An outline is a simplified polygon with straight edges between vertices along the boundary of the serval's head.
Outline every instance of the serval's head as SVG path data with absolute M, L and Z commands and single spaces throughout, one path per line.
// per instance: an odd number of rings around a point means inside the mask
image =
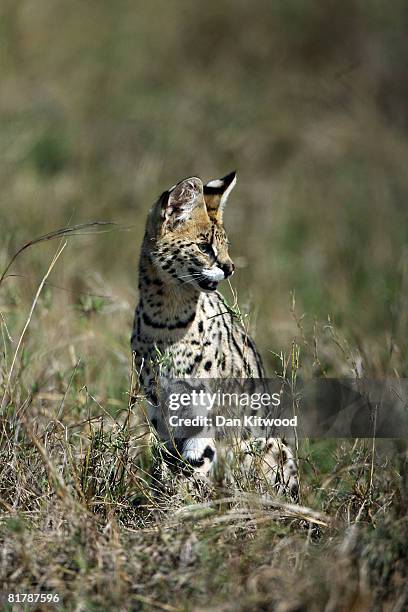
M 204 185 L 198 177 L 184 179 L 162 194 L 150 213 L 148 221 L 145 244 L 151 260 L 163 282 L 179 285 L 191 286 L 201 291 L 209 292 L 216 291 L 218 282 L 234 274 L 234 265 L 228 254 L 228 241 L 223 225 L 223 213 L 228 197 L 236 182 L 236 173 L 232 172 L 223 178 L 212 181 Z

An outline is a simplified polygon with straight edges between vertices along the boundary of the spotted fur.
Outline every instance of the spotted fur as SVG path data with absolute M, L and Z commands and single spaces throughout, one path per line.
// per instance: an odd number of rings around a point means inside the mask
M 162 194 L 149 212 L 139 265 L 139 302 L 136 309 L 131 343 L 142 385 L 151 405 L 157 406 L 156 382 L 159 375 L 174 378 L 190 377 L 195 378 L 261 378 L 265 375 L 262 362 L 253 341 L 239 322 L 226 307 L 221 295 L 217 291 L 218 283 L 234 274 L 234 265 L 229 255 L 227 238 L 223 223 L 223 214 L 227 200 L 236 182 L 236 176 L 233 172 L 223 178 L 204 184 L 199 178 L 193 177 L 183 180 Z M 212 468 L 216 458 L 216 449 L 212 440 L 205 438 L 191 438 L 183 441 L 180 453 L 187 462 L 196 469 L 207 472 Z M 291 474 L 294 465 L 288 448 L 286 462 L 290 461 Z M 151 419 L 155 424 L 154 407 Z

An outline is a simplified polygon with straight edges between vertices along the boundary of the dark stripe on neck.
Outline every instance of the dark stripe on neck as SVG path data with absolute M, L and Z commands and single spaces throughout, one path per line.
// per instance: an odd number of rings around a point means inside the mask
M 160 322 L 152 320 L 146 313 L 143 313 L 143 322 L 148 326 L 157 329 L 163 329 L 170 330 L 181 329 L 185 328 L 194 321 L 196 312 L 193 312 L 189 318 L 185 320 L 179 320 L 172 324 L 167 324 Z

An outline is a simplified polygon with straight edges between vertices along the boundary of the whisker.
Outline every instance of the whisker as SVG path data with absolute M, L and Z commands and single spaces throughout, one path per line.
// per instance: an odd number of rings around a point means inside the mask
M 185 278 L 199 276 L 202 274 L 199 272 L 195 272 L 193 273 L 192 273 L 184 275 L 179 276 L 178 278 Z

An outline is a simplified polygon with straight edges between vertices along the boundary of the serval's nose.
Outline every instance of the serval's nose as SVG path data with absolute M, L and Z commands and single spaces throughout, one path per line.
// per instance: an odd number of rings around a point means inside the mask
M 235 269 L 235 267 L 232 261 L 231 261 L 224 263 L 221 267 L 221 268 L 224 273 L 224 277 L 227 278 L 233 274 Z

